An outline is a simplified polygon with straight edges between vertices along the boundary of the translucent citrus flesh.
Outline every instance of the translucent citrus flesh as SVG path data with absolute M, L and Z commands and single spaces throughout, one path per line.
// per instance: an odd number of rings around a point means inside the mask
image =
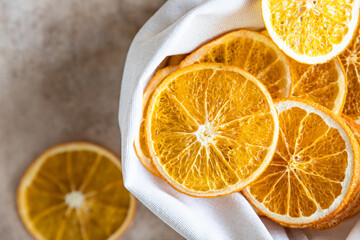
M 303 64 L 291 59 L 290 62 L 292 74 L 293 78 L 292 77 L 293 85 L 291 91 L 291 96 L 300 97 L 317 103 L 331 110 L 336 114 L 341 114 L 345 100 L 347 88 L 346 76 L 337 57 L 330 61 L 326 63 L 313 65 Z
M 319 57 L 331 54 L 328 60 L 340 53 L 347 45 L 351 38 L 357 22 L 358 14 L 359 2 L 355 0 L 345 0 L 337 1 L 327 0 L 323 1 L 315 0 L 306 0 L 302 1 L 286 0 L 282 1 L 274 0 L 266 0 L 263 4 L 263 16 L 268 30 L 273 39 L 275 35 L 278 40 L 274 40 L 279 44 L 282 44 L 293 51 L 295 55 L 302 56 Z
M 155 167 L 154 167 L 148 152 L 148 148 L 146 144 L 144 128 L 144 119 L 143 119 L 140 126 L 139 132 L 139 136 L 134 141 L 134 146 L 137 154 L 139 158 L 142 163 L 150 172 L 159 177 L 161 177 L 160 173 L 159 173 Z M 148 107 L 150 97 L 161 82 L 165 78 L 170 74 L 179 68 L 176 66 L 168 66 L 158 71 L 150 82 L 143 96 L 143 116 L 144 118 Z
M 270 96 L 262 85 L 249 74 L 238 68 L 217 64 L 197 64 L 180 70 L 166 78 L 153 95 L 146 118 L 146 135 L 150 153 L 157 168 L 169 183 L 177 189 L 190 195 L 208 197 L 228 194 L 242 188 L 265 168 L 273 153 L 277 138 L 276 133 L 278 129 L 276 114 Z
M 269 39 L 261 34 L 260 33 L 248 30 L 239 30 L 224 35 L 221 37 L 201 47 L 190 55 L 181 63 L 180 68 L 194 63 L 213 62 L 223 63 L 236 66 L 242 68 L 250 73 L 264 84 L 274 98 L 281 97 L 288 97 L 291 83 L 290 69 L 285 56 L 275 44 Z
M 26 226 L 37 238 L 48 239 L 106 239 L 118 234 L 123 225 L 127 225 L 134 211 L 134 199 L 123 186 L 122 174 L 118 159 L 91 145 L 86 145 L 82 142 L 80 148 L 74 145 L 65 147 L 64 150 L 58 149 L 52 149 L 40 163 L 34 163 L 23 180 L 19 189 L 19 210 Z
M 360 124 L 360 28 L 358 27 L 355 33 L 355 35 L 352 41 L 343 53 L 339 57 L 344 67 L 348 82 L 348 86 L 346 100 L 343 112 L 345 115 L 349 116 Z
M 258 203 L 270 212 L 273 219 L 284 225 L 291 226 L 293 219 L 299 219 L 296 224 L 291 227 L 301 227 L 302 224 L 309 226 L 312 221 L 319 220 L 315 218 L 311 221 L 305 218 L 315 216 L 321 211 L 327 211 L 334 203 L 339 204 L 337 198 L 344 194 L 343 190 L 344 182 L 349 181 L 349 177 L 346 173 L 350 159 L 344 138 L 338 129 L 327 124 L 328 120 L 323 118 L 315 111 L 309 111 L 299 107 L 292 107 L 279 113 L 279 117 L 280 135 L 274 156 L 269 166 L 261 176 L 246 189 L 248 195 L 255 199 Z M 287 217 L 277 217 L 282 215 Z M 350 178 L 354 176 L 351 174 Z

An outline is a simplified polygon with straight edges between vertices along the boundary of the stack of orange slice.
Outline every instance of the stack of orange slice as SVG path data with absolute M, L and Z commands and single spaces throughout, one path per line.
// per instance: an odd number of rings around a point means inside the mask
M 360 211 L 360 149 L 359 144 L 360 128 L 356 123 L 360 118 L 360 112 L 357 108 L 357 96 L 360 92 L 357 86 L 359 80 L 360 64 L 358 60 L 360 33 L 356 28 L 359 14 L 359 1 L 351 1 L 344 7 L 339 7 L 341 3 L 313 1 L 300 2 L 291 0 L 281 1 L 263 0 L 263 16 L 267 31 L 257 32 L 245 29 L 236 30 L 221 36 L 200 47 L 187 56 L 172 56 L 168 62 L 169 66 L 157 72 L 144 93 L 143 104 L 143 116 L 138 137 L 134 141 L 136 152 L 144 166 L 153 174 L 163 179 L 178 191 L 194 197 L 217 197 L 241 191 L 260 215 L 264 215 L 284 226 L 298 228 L 326 229 L 335 226 L 345 219 Z M 327 30 L 319 28 L 320 24 L 329 26 Z

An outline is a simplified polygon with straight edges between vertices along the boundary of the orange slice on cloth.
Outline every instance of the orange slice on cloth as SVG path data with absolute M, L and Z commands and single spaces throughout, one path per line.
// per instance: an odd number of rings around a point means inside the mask
M 276 45 L 272 40 L 258 32 L 247 30 L 237 30 L 224 35 L 204 45 L 185 58 L 183 62 L 180 64 L 180 68 L 196 63 L 211 62 L 226 63 L 224 64 L 233 65 L 242 68 L 250 73 L 265 85 L 273 98 L 282 97 L 288 97 L 290 93 L 291 81 L 290 67 L 287 58 Z
M 150 155 L 157 169 L 167 182 L 177 190 L 186 194 L 197 197 L 213 197 L 225 195 L 239 191 L 259 176 L 266 168 L 274 152 L 278 136 L 278 121 L 276 111 L 270 95 L 264 86 L 250 74 L 239 68 L 222 64 L 203 63 L 205 64 L 196 64 L 180 69 L 167 77 L 159 86 L 152 95 L 146 115 L 145 126 L 145 134 Z
M 75 142 L 55 146 L 47 150 L 34 161 L 22 178 L 18 190 L 17 200 L 20 217 L 31 234 L 37 239 L 62 239 L 66 240 L 89 239 L 118 239 L 127 228 L 132 220 L 135 210 L 135 198 L 124 188 L 120 160 L 116 155 L 101 147 L 90 143 L 80 142 Z
M 310 227 L 330 219 L 343 210 L 352 199 L 357 188 L 360 168 L 359 157 L 359 147 L 354 135 L 344 121 L 326 108 L 312 102 L 298 99 L 285 99 L 277 101 L 275 105 L 278 112 L 280 131 L 279 139 L 274 156 L 269 166 L 265 171 L 255 182 L 250 184 L 243 192 L 246 197 L 258 210 L 271 219 L 285 226 L 296 228 Z

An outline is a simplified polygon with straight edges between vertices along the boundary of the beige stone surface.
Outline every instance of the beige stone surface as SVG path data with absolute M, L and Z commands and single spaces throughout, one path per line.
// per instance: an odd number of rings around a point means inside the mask
M 35 157 L 48 147 L 62 142 L 83 140 L 98 143 L 120 154 L 120 135 L 117 120 L 118 102 L 123 68 L 128 48 L 137 31 L 154 12 L 166 1 L 164 0 L 62 0 L 58 1 L 44 0 L 29 1 L 25 0 L 1 0 L 0 5 L 0 211 L 0 238 L 6 240 L 20 239 L 25 240 L 31 238 L 22 225 L 16 210 L 16 189 L 21 176 Z M 171 229 L 139 203 L 134 221 L 122 239 L 183 239 Z

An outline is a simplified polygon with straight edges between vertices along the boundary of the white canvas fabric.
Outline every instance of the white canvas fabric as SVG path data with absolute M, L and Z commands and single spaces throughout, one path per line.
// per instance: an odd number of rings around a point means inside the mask
M 333 229 L 325 231 L 305 230 L 294 230 L 286 229 L 266 218 L 259 218 L 255 213 L 247 201 L 241 194 L 237 193 L 228 196 L 210 199 L 193 198 L 176 191 L 164 181 L 154 176 L 144 168 L 137 157 L 133 147 L 133 140 L 138 133 L 142 112 L 142 94 L 157 67 L 166 56 L 191 52 L 202 44 L 228 31 L 241 28 L 260 29 L 264 27 L 259 0 L 169 0 L 149 20 L 138 33 L 134 39 L 128 54 L 123 76 L 120 101 L 119 120 L 122 139 L 122 163 L 125 186 L 140 201 L 161 219 L 187 239 L 225 240 L 230 239 L 294 239 L 298 240 L 307 239 L 360 239 L 360 223 L 355 224 L 359 216 L 350 219 Z

